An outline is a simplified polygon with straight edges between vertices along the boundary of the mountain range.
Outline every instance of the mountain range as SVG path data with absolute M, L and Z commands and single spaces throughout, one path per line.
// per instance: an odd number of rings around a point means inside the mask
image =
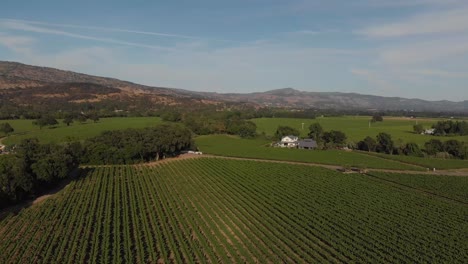
M 156 103 L 168 104 L 170 105 L 191 103 L 212 104 L 241 103 L 258 106 L 266 106 L 298 109 L 302 108 L 358 110 L 393 111 L 399 111 L 403 110 L 412 111 L 445 112 L 468 113 L 468 100 L 457 102 L 443 100 L 436 101 L 367 95 L 352 93 L 328 92 L 310 92 L 300 91 L 290 88 L 278 89 L 264 92 L 248 93 L 223 93 L 201 92 L 170 88 L 147 86 L 111 78 L 100 77 L 52 68 L 27 65 L 15 62 L 0 61 L 0 97 L 16 103 L 23 103 L 34 98 L 46 98 L 50 101 L 59 98 L 72 103 L 89 102 L 94 102 L 111 99 L 120 101 L 144 97 Z

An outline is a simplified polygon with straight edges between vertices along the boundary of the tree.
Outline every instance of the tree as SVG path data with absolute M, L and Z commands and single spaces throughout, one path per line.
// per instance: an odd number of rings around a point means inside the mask
M 1 123 L 0 126 L 0 132 L 2 132 L 6 134 L 7 135 L 8 135 L 13 132 L 14 132 L 14 130 L 12 126 L 8 123 Z
M 87 116 L 83 115 L 85 114 L 81 114 L 79 115 L 78 115 L 76 119 L 81 123 L 87 122 L 85 121 L 88 119 Z
M 365 139 L 359 142 L 358 143 L 358 149 L 360 150 L 372 152 L 376 151 L 377 143 L 375 139 L 371 137 L 367 136 L 368 137 L 364 138 Z
M 299 136 L 300 134 L 300 132 L 296 129 L 292 128 L 288 126 L 278 126 L 278 127 L 276 131 L 275 135 L 277 139 L 281 139 L 283 137 L 288 135 Z
M 382 122 L 383 120 L 383 119 L 382 115 L 378 114 L 374 114 L 376 115 L 373 115 L 371 121 L 372 123 L 377 122 Z
M 420 134 L 424 132 L 424 129 L 422 124 L 415 124 L 413 127 L 413 129 L 416 134 Z
M 381 152 L 385 153 L 390 154 L 393 152 L 394 143 L 390 135 L 386 133 L 382 132 L 377 135 L 377 146 L 376 148 L 377 152 Z
M 54 118 L 50 116 L 42 116 L 42 117 L 38 119 L 33 122 L 34 125 L 38 125 L 42 130 L 42 127 L 47 126 L 52 126 L 58 124 L 58 121 Z
M 328 147 L 339 145 L 344 145 L 346 142 L 346 135 L 342 132 L 340 131 L 332 130 L 328 132 L 324 132 L 322 138 L 324 142 L 327 146 Z
M 423 157 L 424 155 L 419 147 L 416 143 L 410 142 L 405 145 L 403 152 L 405 155 L 410 156 Z
M 72 122 L 73 124 L 73 118 L 71 116 L 67 116 L 63 119 L 63 123 L 67 125 L 68 127 Z
M 450 154 L 458 158 L 464 159 L 466 156 L 466 148 L 463 143 L 457 140 L 449 140 L 444 143 L 444 150 Z
M 444 146 L 442 142 L 440 140 L 436 139 L 432 139 L 430 140 L 424 144 L 425 152 L 429 155 L 435 155 L 440 152 L 443 152 L 444 150 Z
M 313 139 L 317 142 L 321 142 L 324 131 L 322 127 L 319 123 L 314 123 L 309 126 L 309 131 L 308 136 Z
M 94 112 L 89 115 L 89 119 L 93 121 L 95 123 L 97 123 L 99 120 L 99 115 L 98 117 L 97 113 Z

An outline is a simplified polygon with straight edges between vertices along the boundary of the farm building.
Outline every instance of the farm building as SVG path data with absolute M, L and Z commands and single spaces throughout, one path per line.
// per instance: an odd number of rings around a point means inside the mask
M 432 129 L 427 129 L 422 132 L 421 134 L 432 135 L 435 133 L 435 129 L 431 128 Z
M 288 136 L 284 136 L 278 144 L 278 146 L 282 147 L 286 147 L 291 148 L 297 147 L 299 138 L 297 136 L 289 135 Z
M 298 148 L 301 149 L 313 149 L 317 148 L 317 142 L 315 140 L 311 139 L 304 139 L 299 141 L 298 142 Z

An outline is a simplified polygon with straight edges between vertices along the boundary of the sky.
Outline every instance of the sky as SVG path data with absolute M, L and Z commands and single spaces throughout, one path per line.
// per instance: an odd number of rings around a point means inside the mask
M 329 92 L 344 92 L 434 100 L 468 101 L 468 0 L 327 0 L 253 0 L 143 1 L 139 0 L 129 1 L 71 1 L 65 0 L 23 1 L 5 0 L 0 9 L 0 59 L 75 71 L 88 74 L 117 78 L 147 85 L 215 92 L 257 92 L 289 87 L 304 91 Z

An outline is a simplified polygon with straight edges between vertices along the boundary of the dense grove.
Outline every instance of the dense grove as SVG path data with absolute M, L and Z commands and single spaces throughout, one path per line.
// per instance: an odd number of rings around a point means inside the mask
M 75 143 L 63 145 L 49 144 L 41 144 L 35 139 L 24 140 L 24 141 L 16 147 L 16 154 L 4 155 L 0 155 L 0 208 L 13 204 L 38 194 L 54 186 L 61 180 L 70 177 L 71 172 L 78 167 L 80 156 L 79 152 L 80 146 Z
M 246 161 L 202 158 L 165 163 L 155 166 L 109 166 L 96 168 L 70 184 L 66 189 L 37 206 L 31 207 L 19 214 L 0 221 L 0 263 L 7 263 L 84 263 L 269 263 L 466 263 L 468 248 L 466 236 L 468 210 L 465 204 L 407 188 L 395 188 L 393 183 L 360 174 L 349 175 L 314 167 Z
M 183 150 L 189 149 L 194 147 L 191 131 L 179 125 L 169 124 L 163 124 L 155 127 L 142 129 L 131 129 L 105 132 L 98 136 L 85 141 L 83 154 L 81 159 L 83 163 L 90 164 L 130 164 L 155 160 L 180 153 Z
M 14 154 L 0 155 L 0 208 L 8 206 L 38 195 L 56 185 L 62 180 L 71 176 L 71 172 L 78 167 L 80 163 L 91 164 L 130 164 L 155 160 L 176 154 L 184 150 L 194 147 L 190 130 L 178 125 L 168 124 L 163 124 L 155 127 L 143 129 L 133 129 L 105 132 L 101 135 L 87 140 L 83 143 L 77 142 L 62 144 L 40 144 L 37 139 L 27 139 L 15 147 Z
M 468 146 L 463 142 L 456 140 L 448 140 L 444 142 L 436 139 L 432 139 L 425 143 L 422 150 L 416 143 L 410 142 L 405 144 L 397 145 L 392 138 L 390 134 L 384 133 L 379 133 L 375 139 L 368 136 L 361 141 L 358 142 L 356 148 L 360 150 L 371 152 L 376 152 L 388 154 L 402 155 L 419 157 L 430 156 L 428 157 L 447 158 L 468 159 Z
M 437 135 L 462 135 L 460 136 L 468 135 L 468 122 L 464 121 L 455 121 L 449 120 L 447 121 L 440 121 L 436 123 L 433 127 L 435 129 L 434 134 Z

